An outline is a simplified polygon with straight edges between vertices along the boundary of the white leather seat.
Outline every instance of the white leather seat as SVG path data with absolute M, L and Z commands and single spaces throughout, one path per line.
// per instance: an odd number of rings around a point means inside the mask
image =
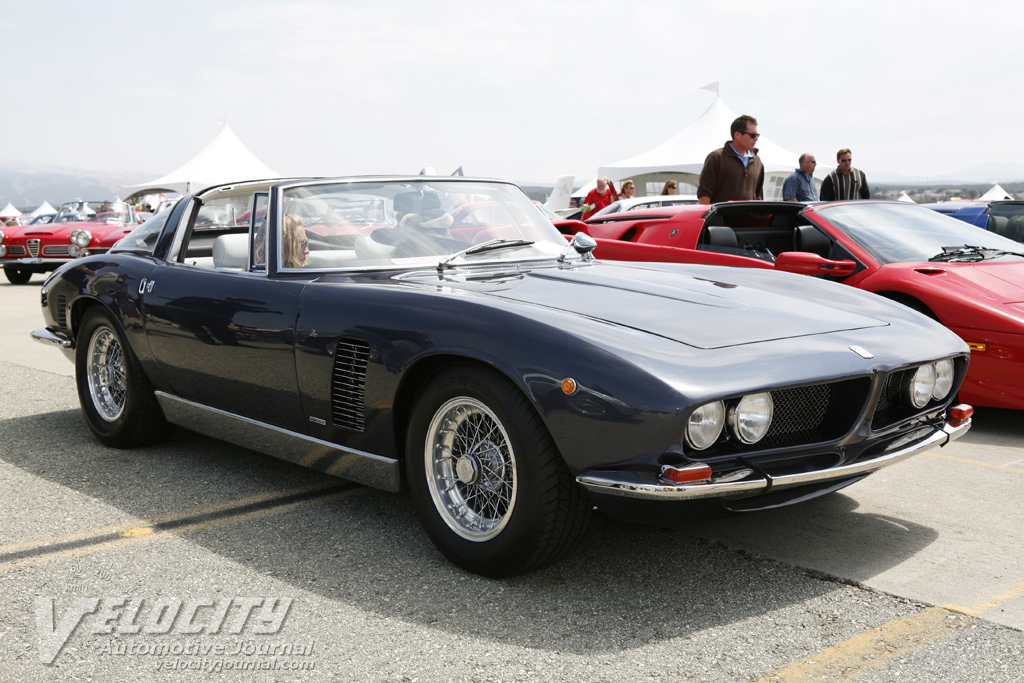
M 215 268 L 222 269 L 246 270 L 248 263 L 248 234 L 244 233 L 217 236 L 212 247 L 213 264 Z

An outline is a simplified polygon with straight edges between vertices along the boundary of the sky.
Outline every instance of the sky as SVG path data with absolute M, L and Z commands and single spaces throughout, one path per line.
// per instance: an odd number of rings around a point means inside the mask
M 6 0 L 0 10 L 0 159 L 71 168 L 163 175 L 189 160 L 217 135 L 223 120 L 266 165 L 285 176 L 414 173 L 428 165 L 445 175 L 462 166 L 466 174 L 529 182 L 552 182 L 563 173 L 589 180 L 598 168 L 655 148 L 697 118 L 716 96 L 700 87 L 718 80 L 722 99 L 735 112 L 756 116 L 761 134 L 794 153 L 814 152 L 822 165 L 833 160 L 839 147 L 850 147 L 857 168 L 924 176 L 941 175 L 987 162 L 1017 161 L 1011 153 L 1024 109 L 1020 32 L 1024 19 L 1021 2 L 875 1 L 844 3 L 799 0 L 631 1 L 383 0 L 304 2 L 218 0 L 161 2 Z

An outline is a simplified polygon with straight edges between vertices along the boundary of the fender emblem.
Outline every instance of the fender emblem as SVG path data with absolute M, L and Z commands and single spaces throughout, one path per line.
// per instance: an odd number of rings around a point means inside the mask
M 852 351 L 856 353 L 865 359 L 870 359 L 874 357 L 873 354 L 862 347 L 857 345 L 853 345 L 849 347 Z

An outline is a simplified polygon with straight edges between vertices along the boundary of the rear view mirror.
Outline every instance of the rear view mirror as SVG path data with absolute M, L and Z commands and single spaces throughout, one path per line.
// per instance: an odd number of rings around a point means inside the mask
M 825 275 L 837 277 L 844 277 L 853 273 L 856 268 L 856 262 L 851 260 L 830 260 L 809 252 L 784 252 L 777 256 L 775 262 L 775 269 L 798 274 L 813 275 Z

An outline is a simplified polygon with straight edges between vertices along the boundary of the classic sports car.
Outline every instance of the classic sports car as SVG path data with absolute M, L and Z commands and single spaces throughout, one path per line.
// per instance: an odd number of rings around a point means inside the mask
M 49 224 L 31 224 L 15 230 L 5 229 L 0 242 L 0 262 L 9 281 L 15 284 L 26 284 L 34 273 L 49 272 L 71 259 L 92 253 L 101 253 L 140 222 L 132 206 L 120 201 L 77 201 L 63 204 Z M 104 240 L 109 234 L 117 235 L 113 240 Z
M 588 233 L 599 240 L 595 255 L 605 259 L 713 263 L 778 269 L 838 281 L 896 300 L 945 324 L 969 344 L 973 353 L 969 371 L 959 397 L 971 405 L 1024 410 L 1024 247 L 993 232 L 982 230 L 920 206 L 901 202 L 859 201 L 805 205 L 791 202 L 738 202 L 647 211 L 588 222 Z
M 641 197 L 622 198 L 601 209 L 589 218 L 592 219 L 611 214 L 630 211 L 698 203 L 698 197 L 694 195 L 657 195 Z
M 581 535 L 594 505 L 620 512 L 647 505 L 675 514 L 686 501 L 716 498 L 735 511 L 789 504 L 840 489 L 889 464 L 955 439 L 969 429 L 971 407 L 951 404 L 970 360 L 963 341 L 906 307 L 839 285 L 781 273 L 721 267 L 600 263 L 589 257 L 594 241 L 581 234 L 568 243 L 517 186 L 499 181 L 415 176 L 249 182 L 206 189 L 139 227 L 108 252 L 64 265 L 40 289 L 46 327 L 32 333 L 37 340 L 60 346 L 74 363 L 83 415 L 100 442 L 127 448 L 163 439 L 174 424 L 361 483 L 397 492 L 406 482 L 427 533 L 446 557 L 472 571 L 496 577 L 531 570 L 557 559 Z

